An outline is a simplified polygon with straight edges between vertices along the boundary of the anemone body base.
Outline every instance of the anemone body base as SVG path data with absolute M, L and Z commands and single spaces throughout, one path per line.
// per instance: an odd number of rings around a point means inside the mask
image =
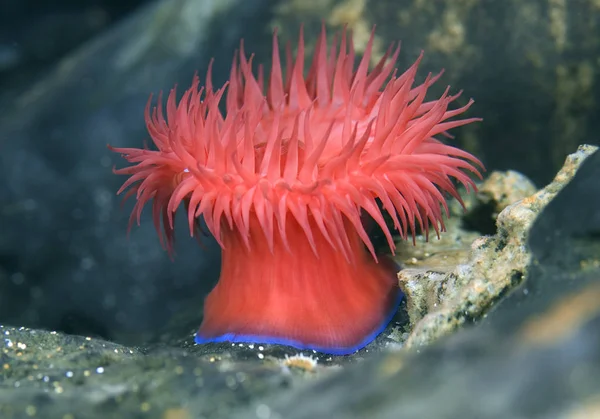
M 350 261 L 333 247 L 314 225 L 312 229 L 314 251 L 301 225 L 291 216 L 286 223 L 286 241 L 275 231 L 272 252 L 256 219 L 250 221 L 249 247 L 244 243 L 238 231 L 223 227 L 223 246 L 221 275 L 218 283 L 205 300 L 203 321 L 195 339 L 197 343 L 220 342 L 271 343 L 288 345 L 301 349 L 312 349 L 322 352 L 341 355 L 354 352 L 372 341 L 387 325 L 393 316 L 402 297 L 397 280 L 397 266 L 390 258 L 380 257 L 377 263 L 364 247 L 358 235 L 348 235 L 352 252 Z

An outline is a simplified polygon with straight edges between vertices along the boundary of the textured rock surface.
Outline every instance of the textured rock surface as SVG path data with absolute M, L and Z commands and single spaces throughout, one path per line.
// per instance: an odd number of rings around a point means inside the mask
M 479 188 L 479 196 L 482 204 L 491 206 L 493 210 L 492 216 L 494 220 L 500 212 L 508 206 L 531 195 L 536 191 L 535 187 L 530 180 L 520 173 L 513 171 L 508 171 L 504 172 L 494 172 L 489 175 Z
M 438 247 L 436 242 L 420 244 L 427 249 L 421 253 L 438 256 L 462 254 L 463 260 L 455 258 L 451 267 L 423 259 L 420 267 L 403 269 L 399 274 L 400 285 L 407 295 L 407 309 L 413 327 L 406 343 L 408 347 L 425 345 L 455 330 L 463 324 L 479 319 L 505 294 L 520 283 L 527 276 L 530 254 L 527 244 L 530 228 L 537 216 L 548 203 L 572 178 L 580 164 L 597 149 L 593 146 L 581 146 L 578 151 L 568 157 L 564 166 L 552 183 L 533 195 L 523 198 L 524 193 L 532 188 L 525 180 L 520 182 L 520 188 L 514 188 L 516 174 L 493 174 L 482 188 L 483 203 L 487 204 L 490 196 L 495 196 L 501 201 L 493 206 L 507 205 L 506 190 L 512 187 L 512 193 L 515 198 L 522 198 L 506 207 L 497 217 L 497 231 L 495 235 L 478 238 L 472 243 L 468 256 L 455 249 L 449 253 Z M 445 235 L 447 241 L 454 237 L 463 238 L 458 229 L 453 234 Z M 457 238 L 453 242 L 465 244 Z
M 238 361 L 233 365 L 225 358 L 186 352 L 180 349 L 166 348 L 143 352 L 100 340 L 25 329 L 0 328 L 3 339 L 2 358 L 2 379 L 3 387 L 0 391 L 0 418 L 15 418 L 38 417 L 46 419 L 81 418 L 150 418 L 179 419 L 227 417 L 227 413 L 247 400 L 285 387 L 289 379 L 277 363 Z

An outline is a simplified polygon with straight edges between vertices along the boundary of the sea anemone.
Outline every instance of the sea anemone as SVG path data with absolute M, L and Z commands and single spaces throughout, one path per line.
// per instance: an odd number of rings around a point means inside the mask
M 129 177 L 118 192 L 138 198 L 129 221 L 139 223 L 143 206 L 153 199 L 153 219 L 162 244 L 172 254 L 174 215 L 181 203 L 185 203 L 190 234 L 195 235 L 200 216 L 223 250 L 220 280 L 205 300 L 203 321 L 195 337 L 198 343 L 226 341 L 276 343 L 335 354 L 348 354 L 364 346 L 386 327 L 396 310 L 401 296 L 396 277 L 398 268 L 389 257 L 378 255 L 363 222 L 366 215 L 380 227 L 393 253 L 396 243 L 383 214 L 387 213 L 393 227 L 402 238 L 428 233 L 431 225 L 437 234 L 444 229 L 443 212 L 448 213 L 446 194 L 462 202 L 454 180 L 469 189 L 476 186 L 468 173 L 481 177 L 477 166 L 484 168 L 473 155 L 433 138 L 478 119 L 450 119 L 464 113 L 473 102 L 449 111 L 449 105 L 460 96 L 446 90 L 437 100 L 425 101 L 427 90 L 441 75 L 428 75 L 421 85 L 414 82 L 421 57 L 400 76 L 394 70 L 400 47 L 391 47 L 370 72 L 374 32 L 357 67 L 352 39 L 345 29 L 328 50 L 324 26 L 305 78 L 305 49 L 302 30 L 295 60 L 288 44 L 284 78 L 276 31 L 273 36 L 272 66 L 265 94 L 262 65 L 254 76 L 251 61 L 244 53 L 243 42 L 234 59 L 228 83 L 214 91 L 209 67 L 204 88 L 196 75 L 191 86 L 177 103 L 175 88 L 168 95 L 165 117 L 160 102 L 153 110 L 149 99 L 145 114 L 146 126 L 157 149 L 113 148 L 133 165 L 114 171 Z M 225 111 L 219 108 L 225 95 Z

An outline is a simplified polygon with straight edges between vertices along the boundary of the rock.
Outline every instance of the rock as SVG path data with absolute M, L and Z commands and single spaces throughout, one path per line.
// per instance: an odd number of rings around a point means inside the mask
M 477 205 L 469 210 L 469 213 L 463 217 L 463 222 L 466 228 L 475 230 L 485 235 L 491 235 L 496 234 L 496 220 L 500 212 L 509 205 L 534 194 L 537 190 L 534 184 L 524 175 L 515 171 L 493 171 L 485 180 L 481 185 L 477 197 Z
M 535 194 L 506 206 L 506 194 L 493 192 L 499 190 L 509 190 L 519 176 L 512 174 L 494 174 L 486 182 L 480 195 L 485 197 L 484 205 L 489 203 L 490 196 L 496 196 L 498 207 L 507 206 L 497 217 L 497 234 L 481 237 L 472 242 L 469 255 L 452 259 L 450 266 L 422 259 L 419 267 L 403 269 L 399 274 L 400 285 L 406 294 L 408 315 L 413 326 L 405 344 L 409 347 L 429 344 L 440 337 L 449 334 L 465 323 L 470 323 L 482 317 L 502 296 L 521 283 L 528 274 L 528 266 L 531 258 L 527 243 L 530 228 L 537 216 L 553 197 L 569 182 L 579 166 L 597 148 L 592 146 L 581 146 L 577 152 L 568 157 L 562 170 L 558 173 L 553 182 Z M 419 245 L 428 249 L 424 254 L 436 254 L 438 259 L 444 255 L 444 248 L 437 248 L 438 242 Z M 512 188 L 515 198 L 522 197 L 524 191 L 531 190 L 531 184 L 526 182 L 519 188 Z M 446 240 L 462 236 L 455 224 L 454 234 L 446 234 Z M 504 178 L 499 187 L 493 188 L 493 184 L 498 185 L 499 178 Z M 455 256 L 458 251 L 454 249 L 450 254 Z M 457 238 L 453 243 L 460 243 Z
M 481 185 L 479 189 L 479 199 L 482 205 L 492 205 L 494 211 L 493 216 L 494 220 L 500 212 L 508 206 L 537 192 L 535 186 L 526 176 L 514 171 L 496 172 L 490 174 Z
M 138 417 L 169 419 L 213 418 L 228 417 L 229 413 L 250 398 L 255 398 L 286 387 L 291 379 L 280 364 L 267 362 L 261 363 L 237 360 L 234 364 L 224 356 L 195 354 L 175 348 L 166 348 L 143 351 L 96 339 L 23 328 L 0 327 L 2 339 L 1 362 L 3 386 L 0 390 L 0 418 L 9 419 L 37 417 L 51 419 L 76 418 L 81 419 Z

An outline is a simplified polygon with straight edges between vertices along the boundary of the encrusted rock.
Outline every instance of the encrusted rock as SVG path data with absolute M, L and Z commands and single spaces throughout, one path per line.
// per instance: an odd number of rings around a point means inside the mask
M 485 196 L 498 209 L 505 207 L 499 214 L 496 221 L 497 232 L 493 235 L 475 238 L 468 251 L 460 250 L 466 240 L 473 238 L 473 233 L 462 232 L 456 220 L 448 224 L 449 231 L 442 239 L 442 248 L 440 242 L 428 243 L 419 243 L 409 259 L 415 267 L 404 268 L 399 274 L 399 282 L 406 295 L 408 313 L 413 329 L 404 345 L 410 347 L 428 344 L 453 331 L 463 324 L 484 316 L 497 300 L 518 284 L 527 276 L 527 268 L 531 257 L 527 245 L 528 232 L 535 218 L 550 201 L 572 178 L 580 165 L 598 147 L 582 145 L 575 154 L 569 155 L 563 167 L 550 184 L 532 195 L 509 204 L 511 198 L 522 198 L 523 192 L 532 189 L 532 184 L 515 172 L 493 173 L 483 186 L 481 196 Z
M 492 206 L 495 212 L 494 217 L 508 206 L 535 193 L 536 189 L 535 185 L 524 175 L 515 171 L 510 170 L 502 172 L 498 171 L 491 173 L 489 177 L 482 183 L 479 189 L 478 199 L 483 204 L 488 204 Z

